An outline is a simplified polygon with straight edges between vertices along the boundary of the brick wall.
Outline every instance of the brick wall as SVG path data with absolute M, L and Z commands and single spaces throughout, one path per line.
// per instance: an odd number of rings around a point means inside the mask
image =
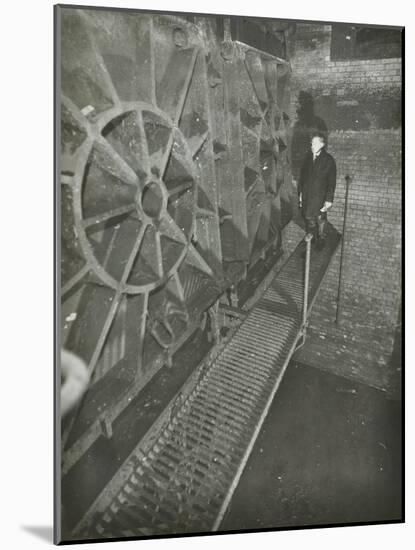
M 335 325 L 340 253 L 336 254 L 312 313 L 308 342 L 295 359 L 389 390 L 396 379 L 390 359 L 399 312 L 401 292 L 401 114 L 400 110 L 401 88 L 401 59 L 345 61 L 330 61 L 331 25 L 299 25 L 293 49 L 292 66 L 292 92 L 291 119 L 296 122 L 296 99 L 302 90 L 314 97 L 314 114 L 323 119 L 329 129 L 329 150 L 337 162 L 338 174 L 335 202 L 328 219 L 342 232 L 345 190 L 345 175 L 350 174 L 353 179 L 350 187 L 343 264 L 342 307 L 341 324 Z
M 330 61 L 331 25 L 304 25 L 299 25 L 294 40 L 293 55 L 291 59 L 293 102 L 290 116 L 295 120 L 295 92 L 305 89 L 313 92 L 316 111 L 322 111 L 329 128 L 363 130 L 377 128 L 399 128 L 401 124 L 401 74 L 402 64 L 400 58 L 339 61 Z

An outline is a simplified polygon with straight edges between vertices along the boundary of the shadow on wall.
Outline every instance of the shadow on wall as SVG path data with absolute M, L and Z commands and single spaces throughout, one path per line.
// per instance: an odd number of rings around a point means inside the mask
M 328 129 L 324 120 L 315 114 L 314 105 L 314 99 L 311 93 L 306 91 L 300 91 L 298 95 L 296 112 L 298 118 L 293 128 L 292 141 L 292 169 L 293 177 L 298 180 L 301 166 L 305 156 L 310 148 L 310 142 L 312 133 L 316 131 L 323 132 L 328 140 Z

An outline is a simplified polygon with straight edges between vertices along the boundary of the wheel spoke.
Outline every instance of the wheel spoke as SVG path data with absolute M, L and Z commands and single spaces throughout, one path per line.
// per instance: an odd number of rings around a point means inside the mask
M 174 129 L 172 129 L 170 133 L 168 141 L 166 147 L 166 149 L 163 154 L 162 157 L 160 165 L 160 177 L 163 178 L 165 174 L 172 149 L 174 140 Z
M 174 196 L 190 189 L 193 187 L 193 181 L 189 181 L 179 185 L 173 188 L 167 189 L 168 193 L 170 197 L 174 197 Z
M 193 158 L 197 155 L 204 145 L 207 140 L 209 135 L 209 131 L 206 131 L 206 132 L 199 136 L 195 136 L 191 138 L 189 138 L 189 144 L 191 152 Z
M 179 124 L 184 107 L 186 99 L 190 86 L 191 79 L 193 74 L 198 54 L 198 49 L 195 48 L 193 52 L 189 68 L 186 77 L 184 85 L 181 92 L 175 115 L 174 122 L 176 126 Z
M 140 333 L 140 342 L 142 343 L 144 339 L 145 333 L 147 316 L 148 306 L 148 300 L 149 296 L 146 292 L 142 297 L 142 302 L 140 316 L 141 320 L 140 327 L 139 335 Z
M 211 268 L 195 248 L 192 243 L 189 243 L 188 248 L 188 253 L 186 258 L 189 263 L 201 271 L 211 276 L 214 274 Z
M 61 295 L 63 296 L 69 292 L 88 272 L 90 268 L 88 264 L 85 264 L 74 276 L 70 278 L 67 282 L 61 289 Z
M 192 49 L 175 50 L 170 57 L 166 71 L 159 85 L 158 106 L 171 117 L 173 124 L 177 127 L 180 121 L 189 89 L 197 58 L 199 51 L 196 47 Z
M 177 271 L 175 271 L 172 277 L 172 280 L 174 289 L 173 291 L 176 296 L 183 302 L 185 301 L 184 290 L 182 285 L 180 279 L 179 275 Z
M 186 172 L 188 174 L 195 180 L 198 178 L 198 173 L 195 164 L 191 161 L 193 156 L 190 150 L 190 155 L 186 155 L 186 151 L 183 150 L 178 142 L 179 147 L 175 147 L 175 141 L 172 147 L 172 153 L 175 159 L 182 167 Z
M 115 294 L 108 314 L 91 358 L 88 368 L 91 375 L 99 358 L 106 339 L 116 314 L 119 306 L 122 295 L 122 291 L 120 288 Z M 127 261 L 121 280 L 121 286 L 124 285 L 131 271 L 134 261 L 139 250 L 147 227 L 144 223 L 141 227 L 132 251 Z
M 155 233 L 155 237 L 156 257 L 156 261 L 158 274 L 161 278 L 162 277 L 164 272 L 163 267 L 163 259 L 162 254 L 161 243 L 160 232 L 156 230 Z
M 111 96 L 111 99 L 115 107 L 116 106 L 120 106 L 120 99 L 117 92 L 103 58 L 98 46 L 95 38 L 93 33 L 91 29 L 94 25 L 93 19 L 83 10 L 79 10 L 79 16 L 83 19 L 85 31 L 89 39 L 92 50 L 99 66 L 101 70 L 101 74 L 108 90 Z
M 125 183 L 129 185 L 133 185 L 138 187 L 140 183 L 138 176 L 130 166 L 110 144 L 106 139 L 100 136 L 95 140 L 95 145 L 98 151 L 108 155 L 110 158 L 116 165 L 118 169 L 114 175 L 119 178 Z M 112 171 L 106 166 L 102 166 L 107 171 Z
M 261 132 L 260 136 L 262 140 L 267 142 L 268 141 L 273 139 L 273 135 L 270 127 L 267 121 L 264 116 L 264 118 L 262 118 Z
M 160 223 L 159 229 L 161 233 L 169 238 L 174 240 L 186 246 L 189 244 L 182 230 L 178 227 L 176 223 L 171 216 L 167 214 L 167 215 L 163 217 Z
M 276 61 L 269 60 L 264 62 L 264 73 L 266 77 L 267 88 L 271 96 L 273 102 L 277 104 L 277 91 L 278 79 L 277 74 L 278 70 Z
M 137 255 L 141 246 L 146 230 L 148 226 L 147 224 L 142 224 L 136 239 L 134 246 L 126 263 L 123 274 L 121 279 L 121 283 L 123 286 L 126 282 L 130 274 Z
M 118 208 L 110 209 L 112 210 L 88 218 L 83 220 L 82 224 L 84 228 L 90 227 L 91 225 L 98 224 L 111 219 L 120 215 L 128 213 L 134 211 L 136 207 L 133 203 L 129 205 L 123 206 Z
M 151 98 L 153 105 L 157 105 L 156 96 L 156 86 L 155 65 L 154 42 L 154 35 L 153 20 L 150 16 L 149 22 L 150 50 L 150 78 L 151 94 Z
M 160 164 L 160 177 L 164 178 L 171 154 L 172 155 L 173 153 L 176 160 L 186 171 L 194 179 L 198 178 L 194 165 L 189 162 L 188 158 L 183 154 L 182 147 L 176 137 L 176 130 L 172 129 L 168 140 L 167 145 L 162 157 Z M 177 147 L 174 146 L 177 144 Z
M 255 65 L 262 62 L 258 57 L 254 60 L 250 61 L 248 56 L 245 59 L 245 67 L 252 84 L 253 89 L 260 109 L 262 114 L 266 114 L 268 99 L 263 71 L 258 69 L 260 68 Z
M 88 367 L 88 370 L 91 376 L 96 365 L 101 353 L 103 347 L 119 306 L 121 298 L 121 292 L 117 291 L 114 296 L 111 306 L 97 342 Z
M 89 122 L 85 116 L 83 115 L 81 111 L 76 105 L 69 97 L 62 93 L 61 94 L 61 102 L 66 108 L 78 124 L 80 128 L 86 131 L 89 136 L 91 133 L 91 127 Z
M 141 160 L 143 164 L 143 169 L 145 173 L 149 176 L 151 171 L 149 150 L 148 149 L 147 137 L 145 131 L 143 118 L 142 111 L 138 109 L 137 114 L 137 120 L 138 128 L 140 136 L 141 148 Z

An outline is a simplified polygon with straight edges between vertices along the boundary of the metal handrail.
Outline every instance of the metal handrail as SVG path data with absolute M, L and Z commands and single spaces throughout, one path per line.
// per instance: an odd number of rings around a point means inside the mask
M 307 323 L 308 302 L 309 284 L 310 265 L 311 247 L 311 241 L 313 237 L 309 232 L 305 237 L 306 247 L 305 275 L 304 280 L 304 291 L 303 310 L 302 325 L 304 328 L 304 333 Z

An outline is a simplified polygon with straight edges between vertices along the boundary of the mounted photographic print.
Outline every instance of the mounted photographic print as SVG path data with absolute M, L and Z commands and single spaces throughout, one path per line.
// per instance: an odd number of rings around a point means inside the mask
M 401 368 L 402 28 L 395 27 L 220 15 L 187 14 L 63 5 L 55 7 L 56 260 L 55 543 L 67 543 L 403 521 Z

